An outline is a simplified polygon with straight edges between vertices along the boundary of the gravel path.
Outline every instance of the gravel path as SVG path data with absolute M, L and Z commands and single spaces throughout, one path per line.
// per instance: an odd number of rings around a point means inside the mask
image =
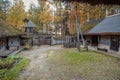
M 46 58 L 50 56 L 50 54 L 54 53 L 54 50 L 58 50 L 62 49 L 62 46 L 43 46 L 39 47 L 33 47 L 35 48 L 29 51 L 24 51 L 19 54 L 18 55 L 26 57 L 30 59 L 30 65 L 22 72 L 20 74 L 19 78 L 16 80 L 58 80 L 54 78 L 53 79 L 52 73 L 49 71 L 51 70 L 46 61 Z

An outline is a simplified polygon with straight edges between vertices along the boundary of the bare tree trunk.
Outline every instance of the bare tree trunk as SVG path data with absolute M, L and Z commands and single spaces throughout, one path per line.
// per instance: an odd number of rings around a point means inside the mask
M 77 46 L 79 53 L 80 51 L 80 38 L 79 37 L 80 33 L 79 29 L 80 30 L 78 21 L 77 10 L 77 3 L 76 6 L 76 11 L 75 15 L 76 21 L 76 25 L 77 37 Z

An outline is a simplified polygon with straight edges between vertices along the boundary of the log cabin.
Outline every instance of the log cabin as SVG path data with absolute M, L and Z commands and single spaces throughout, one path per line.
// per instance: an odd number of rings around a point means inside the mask
M 0 28 L 0 53 L 2 53 L 7 50 L 16 49 L 14 50 L 18 49 L 18 46 L 22 46 L 20 45 L 21 41 L 20 35 L 23 34 L 23 31 L 17 29 L 11 26 L 7 23 L 3 21 L 0 21 L 0 25 L 1 23 Z
M 91 46 L 95 46 L 98 48 L 96 49 L 102 50 L 107 52 L 111 52 L 118 53 L 120 54 L 120 14 L 114 14 L 116 15 L 109 16 L 104 19 L 98 24 L 94 27 L 88 32 L 84 34 L 86 38 L 87 41 L 89 41 Z
M 25 32 L 27 35 L 31 35 L 34 34 L 34 30 L 36 26 L 35 25 L 32 21 L 28 20 L 27 25 L 25 27 Z
M 8 43 L 7 42 L 8 46 L 9 51 L 10 49 L 14 49 L 18 50 L 21 45 L 21 39 L 19 35 L 14 35 L 16 36 L 9 36 L 7 37 Z
M 7 46 L 6 42 L 6 38 L 4 37 L 0 37 L 0 52 L 2 52 L 6 50 L 6 46 Z
M 6 41 L 6 37 L 3 35 L 6 35 L 6 31 L 5 33 L 4 29 L 0 28 L 0 52 L 2 52 L 6 50 L 6 45 L 7 47 Z
M 27 44 L 30 46 L 33 46 L 33 42 L 35 33 L 35 28 L 36 26 L 31 20 L 25 19 L 26 21 L 25 20 L 26 26 L 25 24 L 24 30 L 25 34 L 23 35 L 22 36 L 22 44 L 23 46 Z

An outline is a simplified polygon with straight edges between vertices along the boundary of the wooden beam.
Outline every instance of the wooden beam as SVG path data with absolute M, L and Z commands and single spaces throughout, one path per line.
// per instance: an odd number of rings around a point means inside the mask
M 92 5 L 102 4 L 109 5 L 120 5 L 120 0 L 60 0 L 62 1 L 73 2 L 77 1 L 77 2 L 90 3 Z

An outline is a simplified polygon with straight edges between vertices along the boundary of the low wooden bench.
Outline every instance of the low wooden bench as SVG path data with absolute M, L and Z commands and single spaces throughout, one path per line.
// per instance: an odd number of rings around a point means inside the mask
M 7 50 L 1 53 L 0 54 L 0 58 L 7 58 L 9 54 L 13 53 L 15 50 L 14 49 L 12 50 Z
M 97 48 L 97 50 L 102 50 L 100 51 L 108 52 L 108 50 L 104 48 Z

